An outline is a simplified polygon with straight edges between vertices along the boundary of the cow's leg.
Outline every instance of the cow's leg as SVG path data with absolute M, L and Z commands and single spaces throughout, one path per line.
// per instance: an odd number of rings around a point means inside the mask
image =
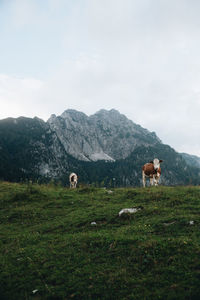
M 146 179 L 144 171 L 142 171 L 142 175 L 143 187 L 145 187 Z
M 74 182 L 72 181 L 70 181 L 70 188 L 74 188 Z
M 160 174 L 158 172 L 157 175 L 156 175 L 154 180 L 155 184 L 155 186 L 158 186 L 159 181 L 160 177 Z
M 150 185 L 153 186 L 154 182 L 154 177 L 150 177 Z

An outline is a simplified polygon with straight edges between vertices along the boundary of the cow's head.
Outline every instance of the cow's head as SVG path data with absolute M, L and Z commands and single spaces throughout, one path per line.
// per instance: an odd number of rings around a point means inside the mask
M 157 171 L 160 167 L 160 163 L 164 161 L 162 160 L 160 160 L 156 158 L 154 160 L 149 163 L 152 163 L 154 166 L 155 171 Z

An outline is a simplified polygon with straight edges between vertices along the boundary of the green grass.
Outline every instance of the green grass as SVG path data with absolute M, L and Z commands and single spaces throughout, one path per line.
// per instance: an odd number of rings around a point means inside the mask
M 112 194 L 105 189 L 87 187 L 73 190 L 60 187 L 16 184 L 1 182 L 0 187 L 0 282 L 0 299 L 34 299 L 38 300 L 49 299 L 141 299 L 199 299 L 200 287 L 200 187 L 171 187 L 114 189 Z M 137 213 L 118 217 L 120 209 L 135 207 L 142 208 Z M 92 226 L 91 221 L 98 224 Z M 193 226 L 188 223 L 194 221 Z M 34 295 L 33 290 L 38 290 Z

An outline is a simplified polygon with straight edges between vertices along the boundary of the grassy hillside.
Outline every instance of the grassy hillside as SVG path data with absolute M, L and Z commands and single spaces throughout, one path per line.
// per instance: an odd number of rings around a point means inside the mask
M 0 299 L 38 299 L 121 299 L 199 299 L 200 287 L 200 187 L 172 187 L 115 189 L 111 191 L 103 189 L 85 188 L 74 190 L 59 187 L 47 186 L 13 184 L 2 182 L 0 186 L 0 237 Z M 135 214 L 117 215 L 122 208 L 133 208 L 141 208 Z M 90 223 L 96 221 L 96 226 Z

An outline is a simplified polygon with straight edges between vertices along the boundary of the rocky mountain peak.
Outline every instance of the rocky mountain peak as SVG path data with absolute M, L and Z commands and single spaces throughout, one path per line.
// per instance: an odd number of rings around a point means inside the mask
M 109 117 L 113 116 L 117 116 L 119 117 L 121 115 L 120 112 L 115 109 L 108 110 L 104 109 L 102 109 L 98 111 L 93 115 L 98 115 L 102 117 L 102 116 Z
M 126 120 L 126 121 L 128 120 L 125 116 L 115 109 L 108 110 L 102 109 L 100 110 L 94 114 L 90 116 L 90 119 L 101 119 L 103 121 L 111 122 L 115 121 L 114 122 Z
M 90 161 L 103 160 L 108 160 L 112 161 L 125 158 L 137 147 L 143 145 L 151 145 L 161 142 L 156 135 L 152 133 L 131 121 L 125 116 L 114 109 L 108 110 L 102 109 L 89 117 L 85 114 L 76 110 L 68 109 L 59 116 L 52 115 L 48 122 L 51 128 L 56 134 L 67 153 L 80 160 Z
M 70 119 L 74 121 L 79 121 L 84 120 L 88 118 L 88 116 L 82 112 L 72 109 L 67 109 L 69 110 L 65 110 L 61 115 L 62 118 L 65 119 Z

